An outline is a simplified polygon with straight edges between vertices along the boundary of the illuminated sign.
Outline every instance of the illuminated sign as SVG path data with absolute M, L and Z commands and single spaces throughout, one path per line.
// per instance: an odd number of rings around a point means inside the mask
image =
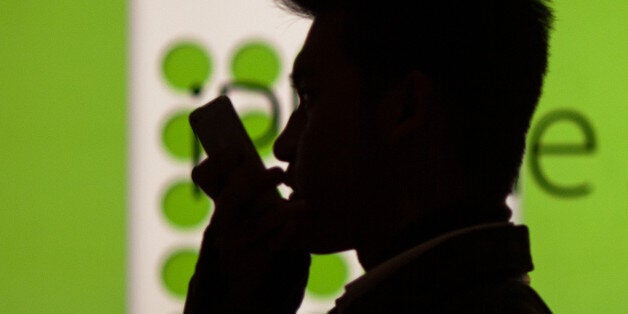
M 212 203 L 190 184 L 189 173 L 200 152 L 188 127 L 186 113 L 223 92 L 230 95 L 267 165 L 279 165 L 270 152 L 270 145 L 294 108 L 295 101 L 287 77 L 310 24 L 275 7 L 272 0 L 248 1 L 189 0 L 184 2 L 143 0 L 94 2 L 62 0 L 52 2 L 4 1 L 0 4 L 3 25 L 0 29 L 1 124 L 0 187 L 0 307 L 16 313 L 179 313 L 202 233 L 212 212 Z M 552 37 L 550 65 L 542 100 L 532 123 L 517 197 L 510 200 L 524 211 L 514 219 L 529 225 L 535 270 L 531 273 L 532 285 L 556 313 L 623 313 L 628 307 L 628 205 L 628 148 L 626 75 L 628 71 L 627 1 L 555 1 L 551 1 L 557 17 Z M 320 313 L 329 310 L 347 282 L 361 273 L 352 253 L 314 257 L 302 313 Z
M 530 226 L 532 252 L 536 270 L 531 273 L 532 285 L 544 298 L 553 311 L 567 313 L 602 312 L 609 313 L 620 313 L 628 309 L 628 266 L 628 207 L 626 199 L 628 188 L 628 140 L 627 107 L 628 93 L 624 87 L 628 70 L 628 33 L 624 16 L 628 8 L 613 1 L 600 1 L 594 5 L 585 1 L 554 1 L 556 20 L 552 34 L 550 66 L 542 100 L 534 118 L 528 140 L 528 148 L 523 169 L 522 205 L 524 222 Z

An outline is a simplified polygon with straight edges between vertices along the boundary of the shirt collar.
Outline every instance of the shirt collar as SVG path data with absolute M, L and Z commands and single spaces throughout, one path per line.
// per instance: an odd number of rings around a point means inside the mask
M 345 294 L 336 300 L 337 308 L 344 304 L 348 304 L 376 286 L 400 268 L 408 264 L 427 251 L 437 246 L 450 239 L 464 235 L 476 231 L 505 227 L 513 224 L 506 222 L 499 222 L 497 223 L 490 223 L 470 226 L 452 231 L 441 235 L 424 242 L 405 251 L 382 263 L 355 280 L 345 286 Z

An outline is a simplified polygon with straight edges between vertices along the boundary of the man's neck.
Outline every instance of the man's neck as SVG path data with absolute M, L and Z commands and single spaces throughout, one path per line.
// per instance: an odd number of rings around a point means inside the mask
M 479 224 L 499 222 L 506 222 L 509 220 L 511 213 L 510 209 L 504 204 L 495 204 L 491 205 L 477 204 L 467 202 L 452 206 L 448 206 L 435 211 L 431 215 L 418 218 L 402 227 L 396 232 L 386 239 L 381 239 L 378 241 L 371 241 L 356 248 L 359 260 L 365 270 L 368 271 L 383 262 L 411 248 L 442 234 L 455 230 Z

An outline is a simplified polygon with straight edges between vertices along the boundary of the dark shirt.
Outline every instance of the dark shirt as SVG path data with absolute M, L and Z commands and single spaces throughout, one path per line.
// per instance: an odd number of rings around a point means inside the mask
M 528 229 L 524 226 L 514 226 L 505 222 L 477 227 L 471 227 L 443 235 L 423 243 L 398 257 L 374 269 L 357 282 L 347 286 L 347 293 L 337 300 L 337 306 L 330 313 L 336 314 L 359 313 L 551 313 L 548 307 L 526 281 L 527 273 L 533 269 L 529 246 Z M 368 278 L 369 273 L 381 272 L 382 267 L 384 275 L 375 275 L 376 279 Z

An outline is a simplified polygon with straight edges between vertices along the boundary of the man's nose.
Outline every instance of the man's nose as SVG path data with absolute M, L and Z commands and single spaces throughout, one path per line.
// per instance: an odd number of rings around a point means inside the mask
M 291 116 L 286 126 L 277 139 L 274 144 L 273 150 L 276 158 L 282 161 L 293 162 L 296 155 L 297 148 L 303 129 L 305 126 L 305 116 L 301 109 L 297 109 Z

